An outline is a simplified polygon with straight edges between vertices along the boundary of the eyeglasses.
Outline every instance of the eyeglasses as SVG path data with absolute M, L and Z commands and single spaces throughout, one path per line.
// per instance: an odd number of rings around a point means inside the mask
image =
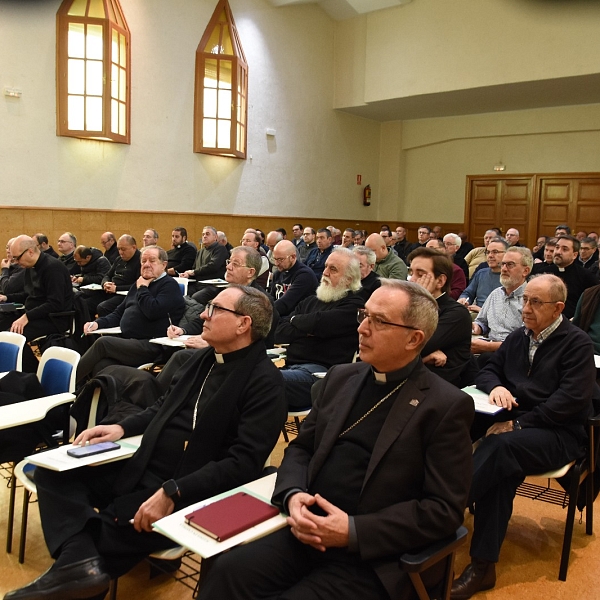
M 232 261 L 231 259 L 228 259 L 225 261 L 227 266 L 230 265 L 234 268 L 243 268 L 241 267 L 250 268 L 247 265 L 237 262 Z
M 370 314 L 364 309 L 358 309 L 357 314 L 357 320 L 360 325 L 365 319 L 369 319 L 369 324 L 376 330 L 380 330 L 385 325 L 398 327 L 413 330 L 419 330 L 419 328 L 402 324 L 394 323 L 385 321 L 379 317 Z
M 239 316 L 247 316 L 237 311 L 223 307 L 219 305 L 214 304 L 213 302 L 209 301 L 206 305 L 206 310 L 208 318 L 212 318 L 214 313 L 215 309 L 235 314 Z
M 16 257 L 13 257 L 10 262 L 13 264 L 16 264 L 30 248 L 28 248 L 21 253 L 21 254 Z
M 538 309 L 542 307 L 542 305 L 547 304 L 554 304 L 558 302 L 559 301 L 543 301 L 539 299 L 535 298 L 531 298 L 528 296 L 524 295 L 523 298 L 523 303 L 524 307 L 528 302 L 530 304 L 533 309 Z
M 505 253 L 505 250 L 499 251 L 501 250 L 492 250 L 490 251 L 486 250 L 485 253 L 487 255 L 494 255 L 492 256 L 503 254 Z
M 512 261 L 508 261 L 510 262 L 501 262 L 500 265 L 501 267 L 505 267 L 509 270 L 513 269 L 516 265 L 516 263 Z
M 271 257 L 271 262 L 274 264 L 278 264 L 282 263 L 292 255 L 286 255 L 286 256 L 281 258 L 275 257 Z

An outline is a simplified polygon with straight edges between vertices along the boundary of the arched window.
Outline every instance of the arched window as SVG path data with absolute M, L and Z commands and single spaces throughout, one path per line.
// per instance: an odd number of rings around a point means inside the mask
M 57 13 L 57 135 L 125 143 L 130 143 L 130 33 L 118 0 L 64 0 Z
M 247 107 L 248 67 L 231 11 L 227 0 L 220 0 L 197 49 L 196 56 L 194 116 L 194 152 L 241 158 L 246 159 L 247 141 Z

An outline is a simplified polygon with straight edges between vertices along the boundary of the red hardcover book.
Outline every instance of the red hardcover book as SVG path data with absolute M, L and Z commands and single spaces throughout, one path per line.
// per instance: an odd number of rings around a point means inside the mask
M 279 510 L 273 506 L 245 492 L 239 492 L 200 508 L 185 516 L 186 523 L 199 530 L 203 533 L 220 542 L 240 533 L 279 514 Z

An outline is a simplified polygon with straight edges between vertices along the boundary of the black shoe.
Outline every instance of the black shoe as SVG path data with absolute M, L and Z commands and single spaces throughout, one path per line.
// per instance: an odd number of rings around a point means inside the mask
M 493 588 L 496 582 L 495 563 L 477 559 L 472 559 L 472 561 L 465 569 L 459 578 L 454 581 L 451 589 L 450 600 L 466 600 L 472 597 L 475 593 Z
M 4 596 L 4 600 L 65 600 L 89 598 L 96 596 L 108 588 L 110 581 L 109 575 L 104 571 L 102 560 L 96 557 L 60 567 L 52 567 L 31 583 L 19 589 L 11 591 Z

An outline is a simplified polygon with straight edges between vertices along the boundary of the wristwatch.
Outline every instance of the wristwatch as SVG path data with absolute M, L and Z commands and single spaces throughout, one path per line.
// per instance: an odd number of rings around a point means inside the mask
M 522 427 L 518 420 L 513 420 L 513 431 L 517 430 L 521 430 L 522 428 Z
M 174 479 L 171 479 L 162 484 L 162 488 L 166 495 L 171 498 L 174 502 L 178 500 L 180 496 L 179 491 L 179 487 Z

